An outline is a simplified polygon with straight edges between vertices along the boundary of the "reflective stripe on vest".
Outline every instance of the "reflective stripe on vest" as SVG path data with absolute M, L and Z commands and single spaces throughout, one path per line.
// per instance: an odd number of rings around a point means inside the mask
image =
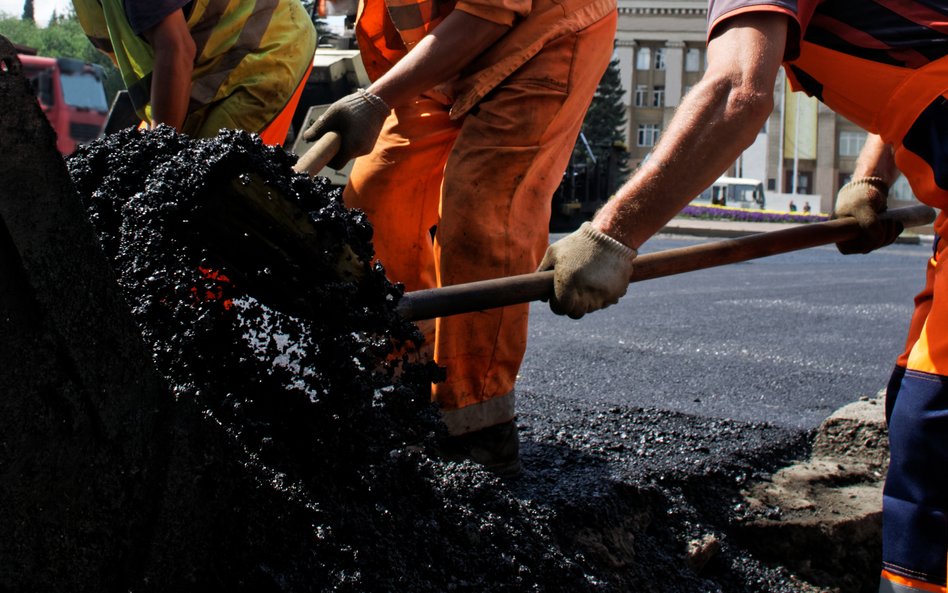
M 209 103 L 217 96 L 220 89 L 231 73 L 248 55 L 258 49 L 266 33 L 275 10 L 279 4 L 279 0 L 257 0 L 254 10 L 245 21 L 237 40 L 227 52 L 217 63 L 214 68 L 207 71 L 193 81 L 191 92 L 191 107 L 198 108 Z M 201 42 L 205 47 L 210 38 L 209 33 Z M 222 0 L 214 0 L 218 4 L 227 4 Z
M 883 570 L 879 588 L 879 593 L 946 593 L 946 587 L 911 579 L 898 575 L 887 570 Z

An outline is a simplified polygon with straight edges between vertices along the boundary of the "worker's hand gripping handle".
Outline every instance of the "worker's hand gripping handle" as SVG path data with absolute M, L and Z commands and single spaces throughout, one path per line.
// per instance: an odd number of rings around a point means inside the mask
M 293 168 L 296 173 L 305 173 L 311 176 L 317 175 L 339 151 L 341 146 L 341 136 L 335 132 L 327 132 L 316 141 L 298 160 L 296 164 Z

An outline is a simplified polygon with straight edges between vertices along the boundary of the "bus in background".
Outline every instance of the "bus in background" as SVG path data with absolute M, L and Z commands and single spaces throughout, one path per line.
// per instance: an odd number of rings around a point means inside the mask
M 109 108 L 103 83 L 104 74 L 101 66 L 71 58 L 56 58 L 31 55 L 27 51 L 18 54 L 26 78 L 30 81 L 42 109 L 57 135 L 57 148 L 64 156 L 74 152 L 77 146 L 98 138 L 107 119 Z
M 700 205 L 716 205 L 748 209 L 763 209 L 767 206 L 763 183 L 756 179 L 721 176 L 713 185 L 706 189 L 693 200 L 691 204 Z

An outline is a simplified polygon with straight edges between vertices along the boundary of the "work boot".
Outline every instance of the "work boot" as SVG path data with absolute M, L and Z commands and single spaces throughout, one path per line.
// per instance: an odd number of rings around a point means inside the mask
M 515 420 L 503 423 L 472 432 L 445 438 L 438 447 L 436 453 L 439 457 L 447 461 L 458 461 L 469 460 L 482 466 L 487 470 L 502 478 L 516 477 L 521 472 L 522 468 L 519 452 L 519 442 L 518 431 Z

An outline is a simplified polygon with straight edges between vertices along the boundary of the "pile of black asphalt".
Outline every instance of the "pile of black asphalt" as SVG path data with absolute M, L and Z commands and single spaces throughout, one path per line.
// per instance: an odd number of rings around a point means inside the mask
M 186 471 L 175 479 L 195 483 L 202 497 L 178 501 L 156 486 L 161 511 L 151 519 L 151 543 L 129 562 L 115 565 L 116 579 L 133 591 L 569 592 L 784 593 L 821 590 L 781 566 L 763 562 L 729 535 L 742 518 L 741 488 L 806 453 L 811 435 L 790 429 L 627 407 L 602 408 L 585 401 L 546 400 L 541 393 L 520 393 L 525 412 L 519 417 L 525 470 L 518 478 L 502 480 L 471 464 L 440 461 L 432 452 L 443 431 L 427 387 L 444 372 L 409 355 L 422 339 L 416 327 L 400 319 L 394 309 L 403 289 L 387 281 L 382 266 L 363 263 L 357 280 L 339 281 L 337 245 L 348 245 L 361 262 L 372 261 L 372 229 L 362 213 L 344 208 L 337 188 L 292 171 L 294 157 L 247 134 L 230 131 L 210 140 L 192 140 L 161 126 L 150 132 L 127 130 L 85 146 L 69 160 L 70 172 L 129 307 L 180 419 L 170 437 L 188 445 Z M 229 269 L 227 255 L 203 233 L 208 207 L 236 177 L 250 174 L 308 213 L 327 246 L 324 258 L 310 263 L 304 277 L 285 278 L 295 271 L 261 262 L 239 270 Z M 243 281 L 299 292 L 293 296 L 315 305 L 306 313 L 286 311 L 246 291 Z

